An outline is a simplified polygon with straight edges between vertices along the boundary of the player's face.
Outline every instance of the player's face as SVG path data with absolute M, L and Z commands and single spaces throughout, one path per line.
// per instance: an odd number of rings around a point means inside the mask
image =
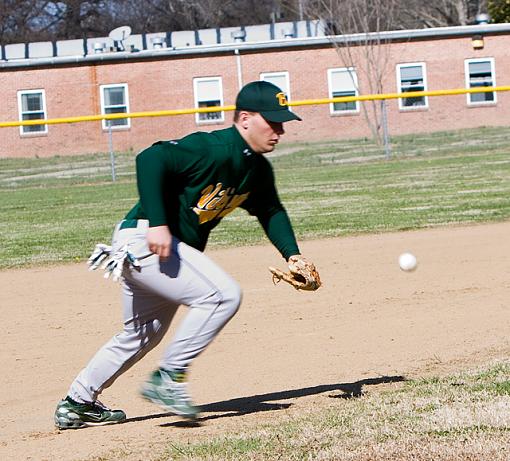
M 257 153 L 265 153 L 272 152 L 279 141 L 280 136 L 284 134 L 283 122 L 271 122 L 266 120 L 258 113 L 250 113 L 246 120 L 246 139 L 251 148 Z

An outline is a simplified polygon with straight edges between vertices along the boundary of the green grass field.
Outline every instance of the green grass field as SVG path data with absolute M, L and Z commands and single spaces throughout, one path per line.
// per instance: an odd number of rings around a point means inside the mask
M 299 239 L 314 238 L 507 220 L 510 214 L 510 128 L 481 128 L 479 129 L 392 138 L 392 158 L 385 158 L 380 149 L 367 140 L 352 140 L 309 144 L 283 145 L 270 157 L 274 166 L 281 198 L 287 208 Z M 198 437 L 185 443 L 172 441 L 154 448 L 152 460 L 298 460 L 307 459 L 372 461 L 396 459 L 400 461 L 509 460 L 510 420 L 510 364 L 496 363 L 457 376 L 394 382 L 372 391 L 373 386 L 363 386 L 362 393 L 354 395 L 342 390 L 322 394 L 306 412 L 280 418 L 278 411 L 270 424 L 245 424 L 233 433 L 221 434 L 213 438 Z M 109 240 L 114 225 L 137 200 L 133 153 L 116 155 L 118 181 L 111 182 L 109 154 L 98 154 L 86 156 L 21 159 L 0 159 L 0 236 L 0 269 L 84 260 L 97 242 Z M 257 244 L 266 241 L 257 223 L 241 209 L 228 216 L 213 233 L 210 244 L 214 246 Z M 94 459 L 127 459 L 131 454 L 120 451 Z
M 510 128 L 483 128 L 482 129 L 398 137 L 392 139 L 392 157 L 386 159 L 380 149 L 368 140 L 357 140 L 281 146 L 271 158 L 275 169 L 280 195 L 289 213 L 299 239 L 412 229 L 458 223 L 468 223 L 504 220 L 510 218 Z M 87 257 L 97 241 L 109 241 L 114 224 L 121 219 L 137 200 L 134 169 L 134 153 L 116 155 L 117 182 L 111 182 L 109 154 L 98 154 L 86 156 L 19 159 L 0 159 L 0 201 L 2 245 L 0 249 L 0 268 L 4 268 L 82 260 Z M 241 210 L 236 210 L 211 235 L 210 246 L 256 244 L 266 240 L 257 222 Z

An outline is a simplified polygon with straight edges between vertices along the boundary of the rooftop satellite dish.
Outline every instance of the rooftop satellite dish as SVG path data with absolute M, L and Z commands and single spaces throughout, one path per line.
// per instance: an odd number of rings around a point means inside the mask
M 109 34 L 109 38 L 111 38 L 114 42 L 114 43 L 118 48 L 121 51 L 125 49 L 124 46 L 123 41 L 130 36 L 131 32 L 131 27 L 129 26 L 121 26 L 112 30 Z

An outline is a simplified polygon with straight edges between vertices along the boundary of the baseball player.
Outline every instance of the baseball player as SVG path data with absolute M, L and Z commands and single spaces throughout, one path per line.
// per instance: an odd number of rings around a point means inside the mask
M 58 403 L 54 418 L 56 426 L 61 429 L 118 423 L 127 419 L 124 411 L 109 409 L 98 401 L 99 395 L 162 340 L 179 305 L 187 305 L 189 310 L 163 354 L 159 366 L 141 388 L 141 395 L 173 414 L 192 419 L 199 417 L 199 411 L 187 393 L 186 377 L 190 364 L 208 345 L 237 311 L 241 302 L 241 290 L 235 280 L 203 253 L 210 232 L 225 216 L 239 206 L 258 218 L 268 237 L 296 274 L 303 273 L 300 284 L 315 267 L 301 256 L 288 216 L 278 198 L 271 165 L 262 154 L 273 151 L 284 131 L 283 122 L 302 119 L 288 109 L 284 95 L 278 87 L 268 82 L 256 81 L 243 87 L 237 96 L 233 127 L 208 133 L 197 132 L 178 140 L 155 143 L 136 157 L 137 182 L 140 200 L 115 228 L 111 248 L 99 244 L 88 262 L 94 269 L 102 260 L 104 268 L 122 281 L 122 296 L 124 329 L 100 349 L 72 383 L 66 397 Z M 311 285 L 313 290 L 321 284 L 317 274 Z

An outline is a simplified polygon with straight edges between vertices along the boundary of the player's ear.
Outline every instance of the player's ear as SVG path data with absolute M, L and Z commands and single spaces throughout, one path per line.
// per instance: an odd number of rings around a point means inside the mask
M 243 110 L 239 112 L 238 120 L 238 124 L 244 129 L 246 129 L 248 128 L 249 120 L 251 116 L 251 113 L 247 111 L 243 111 Z

